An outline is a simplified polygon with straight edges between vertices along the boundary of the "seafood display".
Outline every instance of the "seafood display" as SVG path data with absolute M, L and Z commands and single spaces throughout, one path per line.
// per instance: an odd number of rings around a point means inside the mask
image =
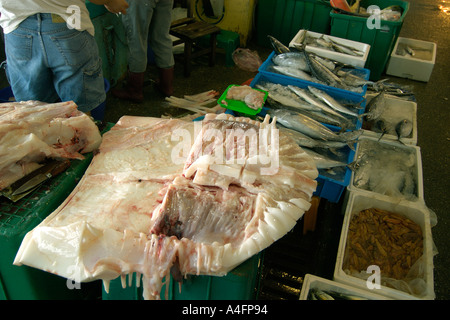
M 227 92 L 226 97 L 228 99 L 243 101 L 246 105 L 252 109 L 257 110 L 263 107 L 264 101 L 265 93 L 254 89 L 247 85 L 242 86 L 233 86 L 229 88 Z M 225 99 L 221 102 L 226 105 L 227 103 Z
M 84 159 L 83 154 L 97 149 L 101 142 L 100 132 L 91 118 L 77 109 L 77 105 L 73 102 L 64 102 L 51 104 L 35 101 L 28 101 L 24 102 L 13 102 L 0 104 L 0 191 L 14 182 L 40 167 L 45 160 L 50 158 L 57 159 Z
M 384 140 L 397 141 L 403 144 L 408 144 L 417 145 L 417 105 L 415 102 L 407 101 L 397 98 L 390 98 L 385 95 L 382 111 L 375 120 L 369 120 L 365 117 L 361 128 L 365 129 L 368 136 L 378 137 L 379 142 L 382 138 Z M 373 99 L 374 95 L 368 95 L 367 99 L 369 102 Z
M 345 272 L 352 274 L 367 270 L 370 265 L 376 265 L 380 267 L 382 277 L 402 280 L 408 277 L 408 273 L 415 263 L 419 261 L 423 254 L 423 237 L 421 228 L 418 224 L 407 218 L 399 214 L 376 208 L 370 208 L 353 215 L 350 221 L 343 267 Z
M 267 65 L 267 71 L 281 74 L 307 81 L 359 93 L 362 92 L 365 85 L 374 83 L 367 80 L 364 69 L 352 67 L 328 58 L 321 57 L 305 50 L 304 45 L 300 44 L 293 48 L 286 47 L 282 43 L 270 36 L 269 37 L 274 50 L 274 54 L 271 59 L 272 64 Z M 340 49 L 342 51 L 346 50 L 351 51 L 349 47 L 330 41 L 330 45 Z M 357 50 L 352 53 L 358 55 Z
M 138 281 L 142 280 L 144 299 L 159 299 L 164 277 L 168 280 L 170 273 L 177 282 L 188 274 L 201 275 L 223 275 L 247 259 L 273 243 L 293 228 L 297 221 L 310 206 L 311 197 L 316 187 L 317 169 L 313 160 L 288 136 L 279 131 L 267 115 L 263 122 L 222 114 L 207 114 L 203 121 L 185 121 L 181 120 L 125 116 L 105 135 L 99 149 L 82 179 L 66 200 L 38 226 L 26 235 L 17 254 L 14 264 L 31 266 L 80 282 L 102 279 L 107 291 L 109 281 L 120 276 L 125 284 L 125 277 L 136 273 Z
M 414 201 L 420 196 L 418 188 L 417 165 L 415 149 L 403 148 L 394 144 L 387 144 L 365 139 L 359 141 L 359 151 L 352 166 L 354 173 L 353 185 L 358 188 L 374 192 L 396 198 L 404 198 Z
M 335 126 L 347 130 L 351 130 L 355 128 L 360 116 L 358 114 L 360 106 L 352 102 L 335 99 L 324 91 L 314 87 L 310 86 L 303 88 L 293 85 L 284 86 L 280 84 L 273 83 L 266 81 L 256 83 L 256 87 L 268 92 L 268 106 L 274 109 L 283 109 L 298 112 L 319 122 Z
M 303 44 L 306 45 L 322 48 L 333 51 L 350 55 L 355 56 L 362 56 L 364 53 L 360 50 L 356 48 L 349 46 L 332 39 L 328 35 L 323 35 L 317 38 L 312 36 L 306 35 L 304 41 L 303 39 Z

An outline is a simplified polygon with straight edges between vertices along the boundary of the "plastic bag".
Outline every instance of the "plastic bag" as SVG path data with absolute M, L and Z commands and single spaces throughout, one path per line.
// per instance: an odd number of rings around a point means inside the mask
M 244 70 L 253 72 L 257 72 L 262 63 L 261 59 L 256 51 L 252 51 L 248 49 L 241 48 L 237 48 L 232 54 L 232 58 L 235 64 L 240 68 Z

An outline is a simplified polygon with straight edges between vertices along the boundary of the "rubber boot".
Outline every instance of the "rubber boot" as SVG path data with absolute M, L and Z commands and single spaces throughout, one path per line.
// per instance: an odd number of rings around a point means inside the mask
M 174 67 L 170 67 L 172 68 L 158 68 L 159 78 L 156 84 L 156 85 L 158 89 L 163 95 L 168 96 L 172 96 L 173 94 L 173 89 L 174 71 Z
M 135 102 L 142 102 L 144 98 L 143 95 L 143 90 L 144 78 L 145 72 L 140 73 L 128 72 L 128 75 L 126 84 L 122 89 L 117 88 L 112 90 L 112 95 L 120 99 L 129 100 Z

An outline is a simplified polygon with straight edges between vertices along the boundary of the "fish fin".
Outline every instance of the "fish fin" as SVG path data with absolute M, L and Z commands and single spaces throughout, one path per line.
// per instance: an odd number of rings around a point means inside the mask
M 348 147 L 352 150 L 355 151 L 356 151 L 355 144 L 357 143 L 356 139 L 355 141 L 351 141 L 347 142 Z
M 378 143 L 385 134 L 386 132 L 387 131 L 383 131 L 380 136 L 378 140 Z
M 358 120 L 363 120 L 363 119 L 367 114 L 368 116 L 368 113 L 365 113 L 358 115 Z
M 357 160 L 354 161 L 346 165 L 346 167 L 350 169 L 351 171 L 356 172 L 357 170 L 357 164 L 358 166 Z

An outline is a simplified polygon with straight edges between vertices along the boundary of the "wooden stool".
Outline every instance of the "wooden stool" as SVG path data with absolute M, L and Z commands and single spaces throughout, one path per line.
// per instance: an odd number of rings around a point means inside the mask
M 190 76 L 191 70 L 191 60 L 196 58 L 202 55 L 209 54 L 209 66 L 215 66 L 216 44 L 217 35 L 220 33 L 221 29 L 214 25 L 201 21 L 197 21 L 195 18 L 189 17 L 174 21 L 171 26 L 170 34 L 180 39 L 175 41 L 174 40 L 174 45 L 184 43 L 184 73 L 186 77 Z M 198 49 L 196 42 L 202 37 L 210 34 L 210 46 L 206 48 Z

